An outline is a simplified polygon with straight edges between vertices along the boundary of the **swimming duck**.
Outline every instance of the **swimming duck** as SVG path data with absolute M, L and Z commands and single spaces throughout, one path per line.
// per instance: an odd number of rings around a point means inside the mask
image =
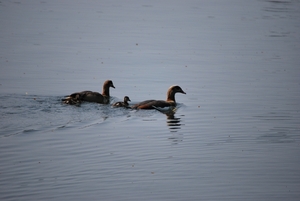
M 75 95 L 75 96 L 71 98 L 72 97 L 67 97 L 66 99 L 62 99 L 63 102 L 70 105 L 75 105 L 80 106 L 81 102 L 82 102 L 79 97 L 79 94 Z
M 186 94 L 181 88 L 180 86 L 172 86 L 168 89 L 167 94 L 167 99 L 166 101 L 162 100 L 147 100 L 139 103 L 132 106 L 133 109 L 154 109 L 168 107 L 174 107 L 176 106 L 175 95 L 177 93 L 181 93 Z
M 131 101 L 129 97 L 127 96 L 124 97 L 124 102 L 117 102 L 112 105 L 114 107 L 121 107 L 130 108 L 128 102 L 129 101 Z
M 94 102 L 104 104 L 108 104 L 110 100 L 110 96 L 109 89 L 110 87 L 115 88 L 112 81 L 110 80 L 106 80 L 103 85 L 103 87 L 102 94 L 98 93 L 99 92 L 87 91 L 77 92 L 72 94 L 68 96 L 64 99 L 62 99 L 63 102 L 67 104 L 77 104 L 83 102 L 81 101 Z

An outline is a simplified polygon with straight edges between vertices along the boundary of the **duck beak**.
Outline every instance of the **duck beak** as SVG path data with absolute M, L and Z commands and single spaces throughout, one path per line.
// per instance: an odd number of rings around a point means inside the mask
M 182 89 L 181 92 L 181 93 L 186 94 Z
M 113 84 L 110 86 L 113 88 L 115 88 Z

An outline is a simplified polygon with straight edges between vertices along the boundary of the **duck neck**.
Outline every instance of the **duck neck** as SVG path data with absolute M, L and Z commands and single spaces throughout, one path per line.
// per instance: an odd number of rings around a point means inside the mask
M 108 96 L 109 98 L 110 94 L 109 91 L 109 87 L 107 86 L 103 86 L 103 90 L 102 95 L 104 96 Z
M 176 102 L 175 99 L 175 92 L 172 90 L 168 90 L 167 95 L 167 99 L 168 103 L 169 101 Z

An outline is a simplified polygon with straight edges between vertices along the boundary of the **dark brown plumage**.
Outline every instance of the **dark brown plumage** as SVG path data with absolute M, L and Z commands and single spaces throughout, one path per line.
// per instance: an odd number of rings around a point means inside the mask
M 115 88 L 112 81 L 110 80 L 106 80 L 103 85 L 103 89 L 102 94 L 98 93 L 99 92 L 87 91 L 77 92 L 72 94 L 68 96 L 64 99 L 62 99 L 63 102 L 67 104 L 77 104 L 83 102 L 81 101 L 94 102 L 104 104 L 108 104 L 110 100 L 110 96 L 109 89 L 110 87 Z
M 167 94 L 167 99 L 166 101 L 162 100 L 147 100 L 139 103 L 132 106 L 133 109 L 150 109 L 161 108 L 173 106 L 175 107 L 176 106 L 175 95 L 176 93 L 180 93 L 187 94 L 178 86 L 172 86 L 168 89 Z
M 117 102 L 112 105 L 114 107 L 122 107 L 129 108 L 129 104 L 128 101 L 131 101 L 129 97 L 127 96 L 124 97 L 124 102 Z

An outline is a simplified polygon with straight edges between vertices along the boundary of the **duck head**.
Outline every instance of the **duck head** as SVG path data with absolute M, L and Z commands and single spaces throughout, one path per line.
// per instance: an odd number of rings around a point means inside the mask
M 167 95 L 167 101 L 171 101 L 175 102 L 175 94 L 178 93 L 186 94 L 181 88 L 181 87 L 177 85 L 175 85 L 171 86 L 168 90 Z
M 113 84 L 112 80 L 107 80 L 104 82 L 104 86 L 115 88 Z
M 129 97 L 127 96 L 125 96 L 124 99 L 124 103 L 127 103 L 129 101 L 130 102 L 131 101 Z
M 110 96 L 109 89 L 110 87 L 115 88 L 112 81 L 110 80 L 106 80 L 103 85 L 103 89 L 102 94 L 104 96 L 108 96 L 109 97 Z

